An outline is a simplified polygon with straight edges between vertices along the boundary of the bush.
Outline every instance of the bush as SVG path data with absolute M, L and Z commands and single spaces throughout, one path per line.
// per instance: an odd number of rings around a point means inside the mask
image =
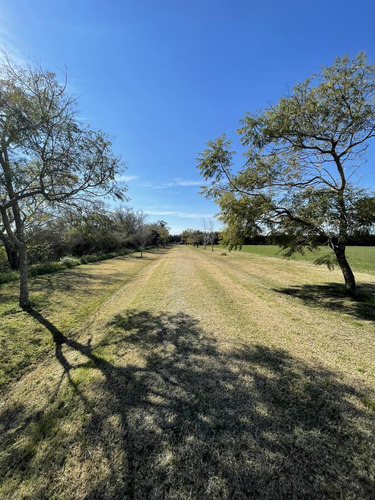
M 17 271 L 7 271 L 5 272 L 0 272 L 0 284 L 7 283 L 19 279 L 19 272 Z
M 60 262 L 62 264 L 67 268 L 72 268 L 81 264 L 81 263 L 80 259 L 68 256 L 62 258 Z
M 121 250 L 112 252 L 97 254 L 91 254 L 85 255 L 80 258 L 81 263 L 84 264 L 92 263 L 117 257 L 127 255 L 131 253 L 135 253 L 133 249 L 125 249 Z
M 100 254 L 93 254 L 91 255 L 86 255 L 80 258 L 80 260 L 82 264 L 86 264 L 93 263 L 104 259 L 103 258 Z
M 33 277 L 41 275 L 50 274 L 55 272 L 66 268 L 66 266 L 60 262 L 49 262 L 45 263 L 39 264 L 34 265 L 29 268 L 29 277 Z
M 74 267 L 83 264 L 87 264 L 109 259 L 133 253 L 136 250 L 130 249 L 124 249 L 119 251 L 100 254 L 96 254 L 86 255 L 80 258 L 77 258 L 69 256 L 64 257 L 58 262 L 49 262 L 38 264 L 31 266 L 28 273 L 29 277 L 34 277 L 42 275 L 49 274 L 65 269 Z M 6 272 L 0 272 L 0 284 L 11 282 L 19 279 L 19 271 L 8 271 Z

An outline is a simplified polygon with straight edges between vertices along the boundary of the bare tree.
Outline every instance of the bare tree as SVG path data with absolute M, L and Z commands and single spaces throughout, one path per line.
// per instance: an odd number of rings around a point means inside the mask
M 214 251 L 214 246 L 215 240 L 216 234 L 215 236 L 214 222 L 213 218 L 209 218 L 207 224 L 207 232 L 208 244 L 212 245 L 211 246 L 211 250 Z
M 204 216 L 203 221 L 203 242 L 204 248 L 206 251 L 208 240 L 208 224 L 206 219 Z
M 151 230 L 150 225 L 145 223 L 147 216 L 143 211 L 137 212 L 137 214 L 136 240 L 138 243 L 141 254 L 141 259 L 143 256 L 143 252 L 149 241 L 151 234 Z

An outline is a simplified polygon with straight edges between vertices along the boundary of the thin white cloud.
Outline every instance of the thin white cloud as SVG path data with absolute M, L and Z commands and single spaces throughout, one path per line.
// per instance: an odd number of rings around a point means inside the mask
M 175 211 L 151 210 L 145 210 L 145 211 L 148 215 L 167 216 L 172 216 L 184 218 L 195 219 L 202 219 L 205 217 L 214 217 L 215 214 L 207 214 L 187 213 Z
M 121 175 L 116 176 L 116 181 L 119 182 L 127 182 L 138 179 L 140 177 L 136 175 L 125 175 L 123 174 Z
M 10 21 L 8 14 L 4 10 L 4 6 L 2 6 L 2 9 L 0 21 L 0 43 L 2 48 L 11 53 L 13 59 L 18 58 L 22 60 L 20 56 L 16 47 L 19 41 L 19 38 L 17 34 L 16 35 L 17 31 Z
M 148 181 L 141 180 L 137 182 L 137 186 L 151 189 L 156 190 L 161 190 L 166 189 L 177 186 L 184 186 L 182 187 L 191 186 L 198 186 L 202 185 L 202 181 L 176 178 L 172 181 L 166 182 L 156 184 Z M 139 176 L 130 176 L 133 178 L 139 178 Z
M 182 214 L 182 213 L 178 215 L 183 218 L 200 219 L 207 217 L 214 217 L 215 214 Z
M 175 184 L 171 182 L 167 182 L 169 183 L 163 183 L 159 185 L 152 185 L 152 189 L 156 190 L 165 189 L 170 188 L 168 187 L 173 187 Z
M 185 180 L 177 178 L 176 180 L 175 178 L 175 185 L 184 186 L 198 186 L 202 185 L 202 181 L 198 180 L 199 181 L 193 180 Z
M 145 210 L 145 214 L 146 213 L 150 215 L 178 215 L 178 212 L 172 211 L 167 211 L 159 210 L 161 211 L 155 210 Z

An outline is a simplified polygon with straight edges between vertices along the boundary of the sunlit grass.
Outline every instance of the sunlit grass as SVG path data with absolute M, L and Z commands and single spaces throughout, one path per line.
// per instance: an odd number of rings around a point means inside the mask
M 375 274 L 375 247 L 349 246 L 346 252 L 348 260 L 354 271 L 365 272 Z M 269 257 L 283 258 L 281 248 L 275 245 L 244 245 L 241 250 L 242 252 Z M 303 254 L 297 253 L 287 259 L 301 261 L 313 262 L 325 254 L 331 252 L 329 248 L 322 246 L 315 252 L 311 252 L 307 251 Z

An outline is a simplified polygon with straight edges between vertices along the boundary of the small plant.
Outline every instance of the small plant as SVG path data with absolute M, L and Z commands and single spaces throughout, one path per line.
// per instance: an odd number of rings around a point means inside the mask
M 374 411 L 375 411 L 375 401 L 369 400 L 371 399 L 364 398 L 361 400 L 365 407 Z

